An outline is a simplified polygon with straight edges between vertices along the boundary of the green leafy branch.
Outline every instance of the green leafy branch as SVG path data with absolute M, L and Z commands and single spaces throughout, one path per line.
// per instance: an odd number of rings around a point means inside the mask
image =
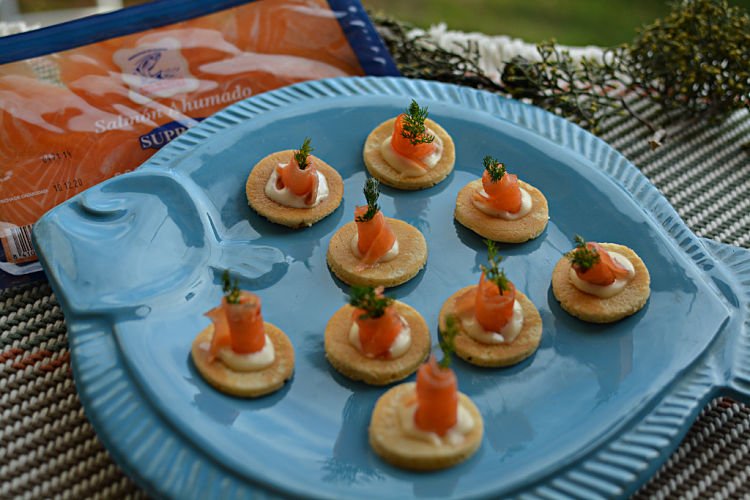
M 412 26 L 373 13 L 379 30 L 404 76 L 449 82 L 492 91 L 523 99 L 571 120 L 597 134 L 607 120 L 621 116 L 632 116 L 651 131 L 650 144 L 656 148 L 670 136 L 687 129 L 700 120 L 710 123 L 719 123 L 737 110 L 750 110 L 750 17 L 744 9 L 730 6 L 726 0 L 672 1 L 670 14 L 637 31 L 633 42 L 604 50 L 601 60 L 585 59 L 578 61 L 552 41 L 538 44 L 539 61 L 516 57 L 505 65 L 500 84 L 495 82 L 479 68 L 479 51 L 476 43 L 470 43 L 455 52 L 440 47 L 426 36 L 411 36 Z M 653 120 L 642 115 L 629 104 L 636 99 L 650 101 L 661 108 Z M 743 150 L 750 151 L 749 143 L 742 146 Z
M 568 51 L 559 49 L 554 40 L 540 43 L 537 48 L 541 61 L 530 61 L 518 55 L 506 64 L 502 76 L 506 91 L 514 98 L 529 100 L 534 104 L 562 115 L 595 133 L 599 132 L 602 120 L 609 117 L 621 115 L 626 110 L 623 106 L 622 90 L 628 87 L 628 81 L 624 76 L 626 69 L 622 65 L 623 48 L 611 49 L 606 52 L 601 63 L 585 57 L 576 63 Z
M 504 88 L 494 81 L 482 71 L 478 64 L 479 56 L 478 44 L 473 42 L 460 47 L 461 51 L 452 51 L 441 47 L 426 35 L 414 36 L 410 33 L 415 27 L 407 23 L 400 22 L 378 12 L 369 12 L 395 61 L 402 75 L 409 78 L 419 78 L 452 83 L 458 83 L 475 88 L 499 92 Z
M 750 16 L 739 7 L 730 7 L 726 0 L 672 1 L 671 11 L 665 18 L 656 20 L 638 32 L 632 43 L 606 50 L 600 62 L 586 58 L 576 63 L 567 51 L 559 49 L 554 42 L 546 42 L 537 46 L 541 61 L 531 61 L 519 56 L 506 65 L 502 77 L 505 90 L 514 97 L 527 99 L 535 104 L 562 115 L 597 133 L 603 120 L 616 115 L 630 115 L 651 130 L 651 147 L 657 147 L 668 135 L 666 129 L 643 117 L 629 105 L 628 100 L 633 95 L 650 100 L 660 106 L 663 112 L 658 115 L 666 127 L 675 122 L 684 122 L 688 127 L 699 119 L 714 122 L 721 121 L 734 111 L 750 107 Z

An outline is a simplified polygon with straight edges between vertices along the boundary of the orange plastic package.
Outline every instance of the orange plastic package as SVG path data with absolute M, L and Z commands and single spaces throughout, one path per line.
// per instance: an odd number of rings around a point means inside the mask
M 223 0 L 208 2 L 200 0 L 170 0 L 157 2 L 0 39 L 0 285 L 1 289 L 42 275 L 29 239 L 33 223 L 47 210 L 74 195 L 110 177 L 134 169 L 172 139 L 210 115 L 232 103 L 280 86 L 306 80 L 362 74 L 393 75 L 398 71 L 358 1 L 292 0 Z

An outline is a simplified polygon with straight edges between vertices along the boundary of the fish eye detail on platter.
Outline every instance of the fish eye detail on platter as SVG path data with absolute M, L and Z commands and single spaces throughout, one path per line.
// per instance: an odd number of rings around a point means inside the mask
M 310 226 L 329 215 L 340 205 L 343 197 L 344 185 L 340 174 L 323 160 L 312 155 L 311 138 L 306 138 L 299 150 L 288 150 L 272 153 L 262 159 L 252 168 L 246 183 L 246 195 L 250 206 L 258 213 L 272 222 L 293 228 L 301 228 Z
M 636 313 L 644 307 L 650 295 L 650 276 L 647 268 L 641 259 L 632 249 L 620 244 L 587 242 L 580 236 L 575 236 L 576 247 L 561 258 L 553 270 L 552 287 L 555 296 L 564 310 L 582 320 L 594 323 L 611 323 Z
M 239 290 L 237 281 L 231 282 L 229 274 L 226 270 L 223 275 L 223 287 L 225 294 L 220 305 L 204 314 L 211 319 L 212 324 L 200 332 L 193 342 L 191 351 L 193 363 L 206 381 L 220 391 L 236 396 L 252 398 L 263 396 L 279 389 L 290 379 L 294 370 L 294 350 L 291 342 L 285 333 L 273 324 L 264 321 L 261 309 L 261 299 L 256 294 Z
M 485 156 L 483 161 L 484 169 L 481 179 L 470 182 L 457 195 L 455 211 L 456 220 L 479 235 L 495 241 L 507 243 L 522 243 L 539 236 L 546 228 L 549 218 L 547 199 L 540 190 L 523 181 L 519 181 L 517 176 L 506 171 L 506 166 L 490 156 Z
M 380 124 L 369 134 L 364 145 L 363 156 L 364 162 L 370 174 L 388 186 L 404 190 L 417 190 L 431 187 L 445 179 L 453 170 L 456 157 L 455 145 L 449 133 L 433 120 L 428 119 L 428 109 L 421 106 L 413 99 L 405 112 Z

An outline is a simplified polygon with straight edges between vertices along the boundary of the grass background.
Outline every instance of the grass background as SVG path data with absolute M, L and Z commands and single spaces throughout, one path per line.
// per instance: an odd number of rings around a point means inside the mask
M 667 0 L 361 0 L 370 11 L 383 13 L 402 21 L 406 21 L 423 28 L 445 21 L 449 29 L 464 31 L 476 31 L 491 35 L 502 34 L 520 38 L 530 42 L 538 42 L 553 38 L 562 44 L 611 46 L 631 41 L 635 35 L 637 28 L 667 14 L 670 10 Z M 96 0 L 18 0 L 19 10 L 23 13 L 96 6 Z M 730 5 L 739 6 L 750 12 L 750 0 L 729 0 Z M 122 0 L 126 6 L 145 2 L 147 0 Z
M 670 10 L 668 2 L 661 0 L 361 0 L 365 7 L 376 12 L 381 12 L 424 28 L 442 21 L 446 23 L 449 29 L 464 31 L 476 31 L 488 34 L 502 34 L 521 38 L 529 42 L 538 42 L 554 38 L 560 43 L 570 45 L 592 45 L 609 46 L 631 41 L 635 35 L 637 28 L 667 14 Z M 729 4 L 741 7 L 750 12 L 750 0 L 730 0 Z

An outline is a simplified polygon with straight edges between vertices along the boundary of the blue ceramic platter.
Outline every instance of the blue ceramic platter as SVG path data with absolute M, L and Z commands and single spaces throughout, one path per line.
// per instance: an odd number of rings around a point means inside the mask
M 706 401 L 722 393 L 747 400 L 750 384 L 748 322 L 750 252 L 694 237 L 660 193 L 618 152 L 578 127 L 538 109 L 480 91 L 432 82 L 385 78 L 347 78 L 304 83 L 263 94 L 227 108 L 175 140 L 136 171 L 102 183 L 50 211 L 34 230 L 35 247 L 66 314 L 77 386 L 88 417 L 119 464 L 152 494 L 188 498 L 222 498 L 249 495 L 364 498 L 541 496 L 623 496 L 635 490 L 668 457 Z M 479 452 L 465 463 L 445 471 L 420 475 L 396 469 L 377 459 L 367 444 L 367 427 L 374 402 L 386 390 L 348 381 L 332 369 L 324 358 L 323 333 L 327 320 L 346 301 L 347 287 L 333 277 L 324 262 L 327 243 L 336 229 L 352 219 L 354 206 L 363 203 L 362 187 L 366 177 L 360 151 L 371 128 L 403 110 L 415 97 L 454 138 L 457 152 L 456 170 L 439 186 L 415 193 L 384 188 L 380 204 L 386 215 L 406 220 L 423 231 L 429 246 L 428 264 L 418 276 L 390 293 L 421 312 L 435 333 L 440 304 L 457 289 L 476 282 L 486 254 L 481 238 L 453 221 L 454 200 L 460 188 L 481 174 L 483 156 L 493 155 L 548 196 L 551 218 L 547 231 L 531 243 L 501 246 L 506 273 L 540 310 L 545 332 L 537 354 L 513 368 L 497 370 L 477 369 L 458 360 L 455 366 L 461 390 L 473 398 L 485 418 L 486 432 Z M 189 359 L 190 342 L 209 321 L 202 314 L 221 298 L 220 273 L 230 267 L 243 286 L 263 297 L 265 318 L 288 332 L 296 351 L 296 375 L 279 393 L 257 400 L 238 400 L 213 390 L 200 377 Z M 590 325 L 562 312 L 550 290 L 551 271 L 578 232 L 591 240 L 618 242 L 635 249 L 651 271 L 652 295 L 642 312 L 613 325 Z M 267 222 L 247 207 L 244 185 L 251 166 L 270 152 L 298 147 L 306 136 L 312 136 L 316 154 L 341 171 L 346 186 L 342 206 L 316 226 L 294 231 Z

